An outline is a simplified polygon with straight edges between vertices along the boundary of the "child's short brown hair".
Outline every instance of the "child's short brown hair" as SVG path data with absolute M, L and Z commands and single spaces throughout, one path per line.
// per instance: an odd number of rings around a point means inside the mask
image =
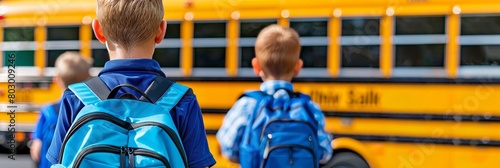
M 55 65 L 57 76 L 63 83 L 66 88 L 71 84 L 84 81 L 85 80 L 89 78 L 90 76 L 89 69 L 90 71 L 92 61 L 90 60 L 86 60 L 77 52 L 65 52 L 58 57 L 55 63 Z
M 136 45 L 144 42 L 153 38 L 157 33 L 164 16 L 164 10 L 162 0 L 97 0 L 97 19 L 99 22 L 107 40 L 122 46 L 127 50 L 132 48 Z
M 263 72 L 272 76 L 276 77 L 280 77 L 293 73 L 297 63 L 300 58 L 301 45 L 299 36 L 297 32 L 291 28 L 279 26 L 280 25 L 273 24 L 262 29 L 258 36 L 256 40 L 255 49 L 256 57 Z

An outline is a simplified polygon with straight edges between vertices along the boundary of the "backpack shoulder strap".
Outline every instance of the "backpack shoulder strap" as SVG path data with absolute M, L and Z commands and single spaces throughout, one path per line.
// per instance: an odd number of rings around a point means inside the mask
M 248 91 L 244 93 L 240 96 L 240 99 L 244 97 L 250 97 L 256 100 L 256 104 L 254 110 L 254 111 L 250 117 L 250 120 L 253 124 L 253 120 L 255 119 L 255 117 L 259 115 L 260 111 L 262 111 L 264 106 L 266 106 L 265 103 L 266 97 L 273 97 L 264 92 L 259 90 L 255 90 L 253 91 Z
M 254 110 L 249 117 L 248 120 L 249 123 L 245 127 L 242 139 L 242 144 L 249 144 L 250 142 L 252 128 L 254 124 L 256 118 L 265 107 L 266 97 L 273 97 L 264 92 L 259 90 L 254 90 L 256 91 L 248 91 L 244 93 L 239 97 L 241 98 L 246 97 L 250 97 L 256 99 L 256 103 L 254 109 Z
M 169 111 L 174 107 L 190 89 L 189 87 L 185 86 L 174 81 L 168 79 L 161 76 L 157 76 L 155 79 L 145 92 L 148 97 L 155 103 L 166 108 Z M 141 97 L 141 100 L 145 98 Z
M 268 96 L 267 94 L 262 91 L 258 90 L 253 90 L 255 91 L 248 91 L 242 94 L 238 99 L 240 99 L 244 97 L 250 97 L 255 99 L 259 101 L 260 100 L 266 96 Z
M 302 99 L 307 101 L 307 102 L 311 100 L 311 97 L 309 95 L 301 93 L 302 92 L 294 92 L 294 97 Z
M 298 92 L 294 92 L 295 96 L 296 99 L 300 99 L 300 103 L 302 103 L 303 108 L 304 108 L 311 119 L 314 119 L 314 111 L 312 105 L 310 104 L 311 100 L 311 97 L 309 95 Z
M 81 100 L 84 105 L 87 105 L 95 103 L 102 100 L 105 100 L 110 91 L 109 89 L 102 80 L 98 77 L 94 77 L 92 78 L 87 80 L 83 82 L 72 84 L 67 87 Z

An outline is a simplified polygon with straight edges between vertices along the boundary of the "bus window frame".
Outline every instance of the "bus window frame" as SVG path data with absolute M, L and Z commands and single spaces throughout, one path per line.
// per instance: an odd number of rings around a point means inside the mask
M 366 77 L 383 77 L 381 70 L 381 65 L 379 68 L 365 67 L 342 67 L 342 59 L 344 59 L 342 53 L 342 46 L 374 46 L 378 45 L 381 49 L 382 39 L 382 34 L 376 35 L 342 35 L 342 21 L 345 19 L 356 19 L 360 18 L 367 19 L 379 19 L 379 30 L 382 31 L 381 16 L 345 16 L 340 18 L 340 25 L 337 24 L 339 32 L 338 31 L 339 37 L 339 54 L 339 77 L 357 77 L 361 78 Z M 364 43 L 356 42 L 358 38 L 368 39 L 368 42 Z M 379 63 L 382 58 L 382 51 L 380 48 L 379 53 Z
M 240 63 L 241 63 L 242 56 L 242 52 L 241 48 L 244 47 L 254 47 L 255 45 L 256 37 L 241 37 L 241 24 L 244 23 L 249 23 L 268 22 L 272 22 L 276 21 L 275 25 L 276 24 L 280 24 L 279 23 L 280 18 L 261 18 L 259 19 L 242 19 L 238 20 L 238 24 L 239 26 L 237 39 L 238 43 L 237 47 L 238 55 L 238 70 L 237 77 L 257 77 L 257 73 L 256 75 L 252 67 L 241 67 Z
M 446 68 L 447 66 L 448 55 L 446 49 L 448 42 L 449 28 L 448 24 L 449 14 L 432 14 L 430 15 L 394 15 L 393 24 L 393 32 L 391 36 L 393 41 L 392 46 L 392 65 L 392 73 L 391 77 L 423 77 L 421 78 L 429 77 L 448 78 L 449 76 Z M 443 67 L 396 67 L 396 46 L 401 45 L 425 45 L 427 44 L 439 44 L 444 46 L 443 61 Z M 407 34 L 403 35 L 396 35 L 396 17 L 444 17 L 444 34 L 417 34 L 411 35 Z M 404 39 L 411 39 L 413 40 L 418 39 L 422 39 L 415 42 L 408 42 Z
M 225 53 L 224 58 L 224 62 L 226 62 L 228 57 L 227 52 L 228 43 L 227 40 L 228 36 L 227 35 L 227 27 L 230 21 L 226 19 L 224 20 L 193 20 L 192 23 L 193 28 L 192 37 L 192 72 L 191 77 L 226 77 L 227 75 L 226 69 L 227 67 L 225 63 L 223 67 L 195 67 L 195 63 L 196 59 L 195 50 L 197 48 L 224 48 Z M 195 25 L 195 24 L 199 23 L 225 23 L 225 32 L 224 37 L 217 37 L 211 38 L 212 37 L 194 38 Z
M 167 24 L 166 32 L 167 30 L 168 32 L 168 25 L 171 24 L 179 24 L 179 38 L 172 38 L 164 37 L 161 43 L 157 44 L 155 48 L 163 49 L 174 48 L 178 48 L 179 50 L 179 67 L 161 67 L 161 69 L 167 76 L 172 77 L 182 77 L 183 75 L 182 68 L 181 70 L 182 64 L 182 47 L 183 49 L 182 42 L 182 24 L 183 24 L 181 20 L 166 20 Z
M 463 78 L 475 78 L 479 77 L 490 78 L 500 78 L 500 66 L 484 65 L 462 65 L 458 62 L 460 68 L 458 70 L 458 77 Z M 458 45 L 458 49 L 461 50 L 462 46 L 466 46 L 477 45 L 481 46 L 492 45 L 496 45 L 500 46 L 500 34 L 495 34 L 473 35 L 463 35 L 459 31 L 459 36 L 460 42 Z M 473 16 L 476 17 L 481 17 L 496 16 L 500 17 L 500 14 L 479 14 L 470 13 L 464 14 L 459 16 L 459 20 L 461 21 L 463 17 Z M 457 52 L 457 56 L 460 61 L 461 57 L 461 52 Z M 461 24 L 457 25 L 461 28 Z

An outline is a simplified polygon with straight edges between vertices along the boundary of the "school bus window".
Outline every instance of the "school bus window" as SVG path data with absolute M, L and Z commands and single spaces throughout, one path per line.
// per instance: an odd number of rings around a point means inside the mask
M 180 67 L 180 49 L 178 48 L 156 48 L 153 55 L 153 59 L 155 59 L 159 63 L 161 67 Z
M 395 57 L 396 67 L 443 67 L 444 63 L 445 45 L 443 44 L 429 44 L 427 45 L 396 45 L 395 50 Z
M 225 66 L 225 62 L 226 48 L 195 48 L 194 51 L 194 67 L 197 68 L 224 68 Z
M 380 46 L 378 45 L 365 45 L 367 46 L 359 45 L 353 45 L 351 46 L 342 46 L 341 54 L 342 52 L 341 65 L 343 67 L 362 67 L 379 68 L 380 50 Z
M 93 66 L 96 67 L 104 67 L 105 64 L 108 60 L 109 62 L 109 55 L 107 49 L 94 49 L 92 50 Z
M 240 67 L 246 68 L 250 68 L 252 67 L 251 62 L 252 60 L 255 56 L 255 52 L 254 47 L 241 47 L 240 50 Z
M 298 20 L 291 20 L 290 23 L 290 27 L 297 31 L 300 37 L 319 36 L 327 36 L 328 27 L 327 24 L 327 20 L 323 19 L 302 19 Z
M 165 38 L 180 38 L 180 31 L 181 33 L 180 27 L 180 23 L 176 22 L 167 22 L 167 28 L 165 36 Z
M 194 26 L 194 38 L 222 38 L 226 37 L 226 23 L 224 22 L 202 22 L 196 23 L 195 21 Z
M 47 39 L 48 41 L 53 40 L 79 40 L 79 27 L 77 26 L 73 27 L 47 27 Z
M 3 64 L 4 66 L 8 66 L 10 64 L 8 55 L 13 54 L 17 55 L 16 56 L 15 63 L 16 66 L 34 66 L 34 51 L 4 51 L 3 54 Z
M 396 17 L 395 22 L 395 34 L 398 35 L 405 35 L 426 34 L 444 34 L 445 32 L 445 17 L 443 16 L 428 16 L 424 17 L 416 16 L 403 16 L 399 17 Z
M 58 56 L 67 51 L 70 51 L 79 52 L 79 50 L 48 50 L 47 53 L 47 67 L 53 67 L 55 66 L 55 62 Z
M 461 46 L 460 53 L 461 57 L 460 60 L 460 64 L 463 65 L 485 65 L 498 66 L 500 63 L 500 45 L 471 45 L 469 46 Z
M 342 32 L 342 36 L 354 36 L 373 35 L 379 35 L 380 33 L 380 19 L 376 18 L 343 18 L 342 21 Z
M 277 20 L 241 20 L 240 23 L 240 37 L 257 37 L 260 31 L 267 26 L 273 24 L 277 24 Z
M 477 16 L 471 15 L 473 16 L 462 16 L 461 19 L 461 35 L 483 35 L 500 34 L 500 16 Z
M 327 47 L 325 46 L 303 46 L 301 50 L 301 52 L 300 56 L 303 61 L 303 67 L 306 68 L 326 68 L 327 56 Z
M 34 27 L 11 27 L 9 28 L 4 28 L 3 41 L 34 41 Z

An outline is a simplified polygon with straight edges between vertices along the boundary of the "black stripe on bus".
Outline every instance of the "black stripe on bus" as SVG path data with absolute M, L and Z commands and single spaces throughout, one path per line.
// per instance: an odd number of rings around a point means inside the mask
M 294 78 L 291 82 L 304 83 L 368 83 L 377 83 L 400 84 L 500 84 L 500 78 L 458 78 L 454 79 L 450 78 L 408 78 L 404 77 L 382 78 L 356 78 L 352 77 L 346 78 L 347 77 L 335 78 L 329 78 L 307 77 L 301 78 Z M 175 81 L 204 82 L 262 82 L 261 78 L 255 77 L 170 77 L 168 78 Z
M 291 82 L 300 83 L 359 83 L 392 84 L 468 84 L 472 85 L 483 84 L 500 84 L 500 78 L 487 78 L 483 77 L 473 78 L 458 78 L 454 79 L 450 78 L 415 78 L 403 77 L 381 78 L 361 78 L 348 77 L 332 78 L 326 77 L 322 78 L 316 77 L 303 77 L 299 78 L 294 78 Z M 262 82 L 261 78 L 255 77 L 168 77 L 168 79 L 179 82 Z M 23 83 L 33 83 L 36 85 L 42 83 L 50 84 L 52 81 L 52 77 L 34 77 L 30 76 L 28 77 L 19 77 L 19 81 L 15 80 L 17 81 L 21 88 Z M 38 86 L 31 86 L 36 87 Z
M 484 122 L 500 122 L 500 116 L 484 115 L 475 115 L 453 114 L 431 114 L 417 113 L 419 114 L 411 113 L 387 113 L 365 112 L 353 112 L 331 111 L 322 111 L 326 117 L 331 117 L 354 118 L 366 118 L 387 119 L 410 120 L 440 121 L 457 121 L 457 122 L 461 121 Z M 226 114 L 229 109 L 202 109 L 202 112 L 208 114 Z
M 338 138 L 345 137 L 355 139 L 360 141 L 379 142 L 387 142 L 410 143 L 434 144 L 446 145 L 465 146 L 475 146 L 496 147 L 500 147 L 500 141 L 485 139 L 463 139 L 443 138 L 421 137 L 399 136 L 392 136 L 370 135 L 346 134 L 332 134 L 333 138 Z M 206 135 L 215 135 L 218 130 L 206 130 Z

